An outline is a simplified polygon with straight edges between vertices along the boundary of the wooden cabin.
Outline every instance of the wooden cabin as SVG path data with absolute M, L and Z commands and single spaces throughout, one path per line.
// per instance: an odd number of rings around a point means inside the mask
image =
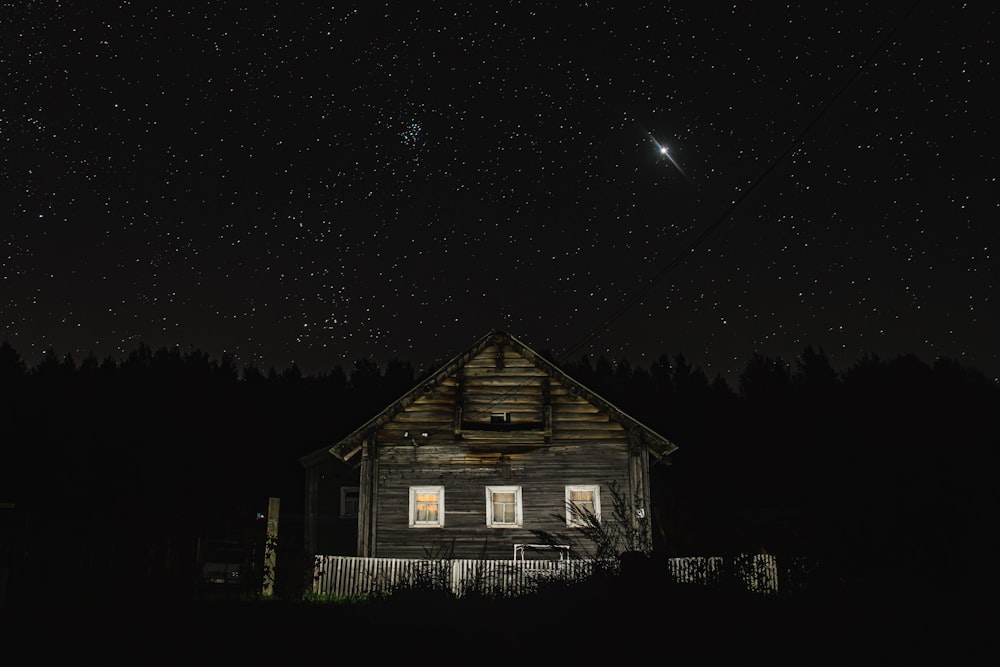
M 306 553 L 397 558 L 591 558 L 596 546 L 585 527 L 590 516 L 604 523 L 625 515 L 639 528 L 650 515 L 649 466 L 673 453 L 676 446 L 564 373 L 558 367 L 506 332 L 492 330 L 339 442 L 301 459 L 306 469 Z M 343 554 L 344 534 L 355 540 L 356 552 Z M 340 527 L 340 545 L 321 532 Z M 343 520 L 356 521 L 355 530 L 346 533 Z M 559 538 L 541 541 L 542 534 Z M 323 483 L 331 479 L 340 486 Z

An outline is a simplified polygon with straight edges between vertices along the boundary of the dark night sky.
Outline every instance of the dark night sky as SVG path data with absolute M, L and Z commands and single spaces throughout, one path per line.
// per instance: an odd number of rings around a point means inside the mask
M 413 2 L 401 3 L 187 2 L 25 2 L 0 8 L 0 202 L 0 334 L 33 366 L 45 352 L 118 357 L 142 342 L 236 355 L 237 363 L 321 373 L 361 357 L 410 359 L 418 371 L 459 351 L 492 328 L 501 328 L 564 361 L 598 353 L 644 365 L 661 354 L 682 354 L 710 374 L 732 378 L 754 351 L 790 361 L 807 345 L 822 347 L 841 370 L 865 354 L 949 357 L 999 377 L 997 120 L 996 8 L 990 3 L 651 3 Z

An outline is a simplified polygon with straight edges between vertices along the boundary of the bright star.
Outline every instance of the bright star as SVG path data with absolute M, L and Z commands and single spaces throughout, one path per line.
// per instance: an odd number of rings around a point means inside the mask
M 668 146 L 661 144 L 650 134 L 650 139 L 655 145 L 661 155 L 666 157 L 680 173 L 686 180 L 687 178 L 686 174 L 671 154 L 670 154 Z

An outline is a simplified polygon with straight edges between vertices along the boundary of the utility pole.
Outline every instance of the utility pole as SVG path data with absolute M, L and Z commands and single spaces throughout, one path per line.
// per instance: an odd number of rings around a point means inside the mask
M 262 595 L 266 597 L 271 596 L 274 588 L 276 555 L 278 532 L 278 523 L 280 504 L 280 498 L 269 497 L 268 504 L 266 531 L 264 550 L 264 574 L 262 584 Z

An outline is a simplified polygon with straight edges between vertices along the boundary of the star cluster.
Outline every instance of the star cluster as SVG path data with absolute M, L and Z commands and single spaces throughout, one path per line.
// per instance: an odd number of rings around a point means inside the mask
M 998 377 L 997 208 L 995 9 L 986 5 L 845 3 L 803 4 L 443 2 L 243 3 L 221 0 L 209 3 L 5 3 L 2 10 L 0 120 L 0 334 L 33 363 L 48 349 L 75 357 L 121 355 L 140 342 L 233 354 L 242 364 L 323 372 L 363 357 L 407 359 L 420 369 L 448 357 L 491 328 L 502 328 L 561 359 L 600 354 L 638 364 L 678 351 L 713 375 L 734 376 L 752 352 L 792 359 L 807 345 L 819 346 L 841 367 L 865 354 L 951 357 Z

